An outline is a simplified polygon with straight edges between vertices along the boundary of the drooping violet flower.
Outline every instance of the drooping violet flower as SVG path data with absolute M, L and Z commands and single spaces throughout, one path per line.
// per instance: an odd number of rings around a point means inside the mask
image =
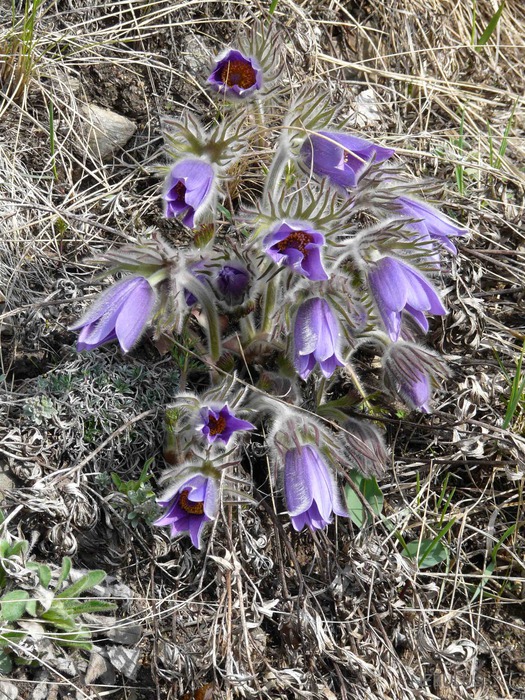
M 161 507 L 166 508 L 164 515 L 153 523 L 158 526 L 171 526 L 171 536 L 174 537 L 183 532 L 189 532 L 192 543 L 196 548 L 200 549 L 202 545 L 202 532 L 206 523 L 212 521 L 216 516 L 219 505 L 219 493 L 218 482 L 214 478 L 198 474 L 188 479 L 181 484 L 176 485 L 175 490 L 168 490 L 161 499 L 157 501 Z
M 468 230 L 459 226 L 447 216 L 438 210 L 425 203 L 403 196 L 396 201 L 400 204 L 400 212 L 406 217 L 417 220 L 407 225 L 417 232 L 424 240 L 431 239 L 436 240 L 444 247 L 453 254 L 457 254 L 457 249 L 453 242 L 450 240 L 450 236 L 462 236 L 467 234 Z
M 328 177 L 331 182 L 342 187 L 356 187 L 360 171 L 373 159 L 379 163 L 388 159 L 396 152 L 392 149 L 388 149 L 365 139 L 342 133 L 319 131 L 318 133 L 308 136 L 301 147 L 301 156 L 307 168 L 312 170 L 315 174 Z
M 219 270 L 216 277 L 216 287 L 229 305 L 241 303 L 250 282 L 250 276 L 245 266 L 240 263 L 233 261 L 227 261 Z
M 228 49 L 216 59 L 215 66 L 207 81 L 213 89 L 231 99 L 245 99 L 261 88 L 263 81 L 263 71 L 255 57 L 247 56 L 235 49 Z
M 341 503 L 335 478 L 323 459 L 314 445 L 308 444 L 288 450 L 285 455 L 284 480 L 284 486 L 287 508 L 293 526 L 296 531 L 301 531 L 306 524 L 312 531 L 323 528 L 332 522 L 332 513 L 343 516 L 348 515 Z
M 341 438 L 346 449 L 345 453 L 346 463 L 354 464 L 360 473 L 367 478 L 374 476 L 381 476 L 385 471 L 389 462 L 388 454 L 383 435 L 374 424 L 369 421 L 349 418 L 342 424 Z
M 380 314 L 390 338 L 394 341 L 398 340 L 401 330 L 401 311 L 404 310 L 411 314 L 423 331 L 427 332 L 429 327 L 425 312 L 437 315 L 446 315 L 447 311 L 444 307 L 435 288 L 419 270 L 396 258 L 384 256 L 371 265 L 368 275 L 368 283 Z
M 123 352 L 128 352 L 136 344 L 146 327 L 153 313 L 156 302 L 156 292 L 145 277 L 134 277 L 124 279 L 108 288 L 79 321 L 69 328 L 72 330 L 80 330 L 77 345 L 77 351 L 91 350 L 111 341 L 117 339 Z
M 194 158 L 178 161 L 171 169 L 166 179 L 163 197 L 165 202 L 165 217 L 170 218 L 181 216 L 184 225 L 193 228 L 196 218 L 205 207 L 213 186 L 214 178 L 214 172 L 212 166 L 206 161 Z
M 249 422 L 238 418 L 230 411 L 228 405 L 226 404 L 219 409 L 216 409 L 205 406 L 201 408 L 200 413 L 201 422 L 197 427 L 207 439 L 209 443 L 214 443 L 217 439 L 227 445 L 235 431 L 247 431 L 255 429 L 255 426 Z
M 408 406 L 426 413 L 430 413 L 430 401 L 432 393 L 432 380 L 441 377 L 445 377 L 449 373 L 443 359 L 415 343 L 400 341 L 389 346 L 382 359 L 383 379 L 386 387 L 395 395 L 402 399 Z
M 308 224 L 299 222 L 289 222 L 283 221 L 262 240 L 265 251 L 274 262 L 280 265 L 288 266 L 298 273 L 313 281 L 327 280 L 328 276 L 323 266 L 321 256 L 321 249 L 325 242 L 324 235 L 312 229 Z
M 344 364 L 340 357 L 340 333 L 339 324 L 329 304 L 323 299 L 317 297 L 306 300 L 299 308 L 295 319 L 294 334 L 294 364 L 299 376 L 303 379 L 307 378 L 318 362 L 323 375 L 328 378 L 332 375 L 337 366 L 343 366 Z

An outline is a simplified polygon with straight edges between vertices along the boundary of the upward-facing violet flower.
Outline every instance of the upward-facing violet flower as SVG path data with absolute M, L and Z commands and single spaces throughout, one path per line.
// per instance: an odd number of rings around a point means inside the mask
M 164 515 L 153 523 L 158 526 L 171 526 L 171 536 L 174 537 L 183 532 L 189 532 L 192 543 L 196 548 L 200 549 L 202 545 L 202 532 L 205 525 L 216 517 L 219 505 L 219 495 L 218 480 L 204 475 L 197 474 L 170 489 L 157 501 L 161 507 L 166 508 Z
M 321 131 L 307 137 L 301 148 L 301 156 L 307 168 L 312 170 L 315 174 L 328 177 L 331 182 L 342 187 L 356 187 L 360 171 L 373 159 L 379 163 L 389 159 L 396 151 L 389 149 L 362 138 L 342 133 Z
M 194 228 L 195 220 L 205 208 L 212 191 L 214 180 L 214 171 L 212 166 L 206 161 L 194 158 L 179 161 L 173 166 L 167 177 L 163 196 L 165 203 L 165 217 L 170 218 L 182 216 L 182 223 L 190 228 Z
M 371 265 L 368 275 L 368 283 L 380 314 L 390 338 L 394 341 L 398 340 L 401 332 L 401 313 L 404 309 L 412 316 L 424 332 L 428 331 L 429 325 L 425 315 L 426 312 L 437 315 L 443 315 L 447 313 L 436 290 L 423 274 L 419 270 L 396 258 L 384 256 Z
M 321 255 L 321 250 L 326 241 L 324 235 L 314 230 L 306 223 L 292 221 L 290 222 L 282 221 L 275 229 L 265 236 L 263 243 L 264 250 L 275 263 L 289 267 L 298 273 L 313 281 L 327 280 L 328 276 L 323 266 Z
M 300 447 L 296 447 L 288 450 L 285 455 L 284 480 L 284 486 L 287 508 L 293 526 L 296 531 L 301 531 L 306 524 L 311 530 L 321 529 L 332 522 L 332 513 L 346 517 L 347 513 L 341 503 L 335 478 L 323 459 L 314 445 L 307 444 Z
M 307 378 L 318 362 L 323 375 L 327 378 L 333 374 L 337 366 L 345 365 L 340 358 L 340 333 L 339 324 L 329 304 L 323 299 L 316 297 L 307 300 L 299 308 L 296 316 L 294 330 L 294 365 L 299 375 L 303 379 Z
M 235 432 L 240 431 L 249 431 L 255 429 L 255 426 L 249 422 L 238 418 L 230 411 L 227 404 L 218 409 L 205 406 L 200 409 L 200 423 L 197 427 L 207 439 L 209 443 L 220 441 L 227 445 Z
M 80 320 L 69 329 L 80 330 L 77 345 L 77 351 L 91 350 L 113 340 L 117 339 L 123 351 L 128 352 L 139 339 L 153 314 L 156 302 L 156 292 L 145 277 L 134 277 L 124 279 L 107 289 Z
M 459 226 L 447 216 L 441 212 L 427 204 L 407 197 L 402 196 L 398 198 L 401 213 L 405 216 L 417 220 L 409 224 L 409 227 L 416 231 L 424 241 L 430 239 L 436 240 L 451 253 L 456 254 L 457 250 L 455 244 L 450 240 L 450 236 L 461 236 L 466 234 L 467 230 Z
M 245 99 L 261 88 L 263 81 L 263 71 L 255 57 L 247 56 L 235 49 L 229 49 L 216 59 L 215 66 L 208 80 L 210 87 L 231 99 Z

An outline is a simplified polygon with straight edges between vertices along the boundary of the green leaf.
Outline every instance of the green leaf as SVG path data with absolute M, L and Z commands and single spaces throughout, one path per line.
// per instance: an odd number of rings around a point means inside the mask
M 38 573 L 39 579 L 42 586 L 47 589 L 51 580 L 52 575 L 50 567 L 44 564 L 39 566 Z
M 66 580 L 70 572 L 72 563 L 70 558 L 66 556 L 63 558 L 61 571 L 57 582 L 55 590 L 58 591 L 63 582 Z
M 11 673 L 13 664 L 12 665 L 12 660 L 10 655 L 6 651 L 0 650 L 0 675 L 7 676 Z
M 366 478 L 356 469 L 350 471 L 349 476 L 357 487 L 369 505 L 376 516 L 380 516 L 382 512 L 384 503 L 384 497 L 375 477 Z M 352 487 L 348 485 L 345 489 L 346 502 L 351 520 L 357 526 L 361 528 L 366 524 L 368 517 L 368 513 L 364 505 L 359 497 Z
M 5 594 L 0 600 L 0 615 L 2 619 L 9 622 L 19 620 L 24 615 L 29 597 L 27 591 L 16 589 Z
M 357 527 L 361 528 L 365 525 L 367 518 L 367 512 L 358 495 L 350 485 L 345 486 L 345 495 L 346 503 L 350 519 Z
M 37 617 L 37 600 L 33 599 L 29 599 L 26 605 L 26 612 L 33 617 Z
M 25 540 L 19 540 L 9 547 L 6 554 L 6 557 L 17 556 L 22 553 L 26 552 L 28 548 L 28 542 Z
M 432 567 L 446 560 L 448 556 L 448 550 L 442 542 L 434 539 L 423 539 L 421 540 L 415 540 L 407 543 L 403 552 L 409 559 L 416 559 L 419 551 L 418 566 L 422 569 Z
M 23 640 L 27 636 L 26 632 L 22 632 L 17 630 L 11 631 L 4 631 L 0 636 L 0 648 L 5 648 L 3 647 L 10 646 L 13 642 L 17 643 Z
M 106 578 L 106 573 L 102 570 L 93 570 L 84 575 L 74 583 L 63 591 L 57 594 L 56 598 L 68 599 L 72 599 L 73 603 L 76 604 L 76 598 L 85 591 L 91 589 L 101 583 Z M 65 605 L 67 606 L 67 601 L 65 601 Z
M 111 472 L 111 478 L 115 486 L 119 491 L 124 492 L 123 489 L 124 482 L 116 472 Z
M 91 635 L 89 631 L 80 631 L 69 635 L 64 635 L 59 638 L 54 639 L 56 644 L 61 647 L 67 647 L 85 650 L 86 651 L 92 651 L 93 645 L 90 640 L 91 639 Z
M 91 600 L 73 605 L 68 605 L 67 611 L 71 615 L 78 615 L 86 613 L 96 613 L 113 611 L 117 608 L 116 604 L 104 601 L 96 600 Z
M 476 51 L 480 51 L 481 47 L 485 45 L 488 41 L 495 30 L 504 8 L 505 4 L 505 0 L 503 0 L 501 4 L 498 8 L 495 13 L 490 20 L 485 30 L 477 42 Z
M 62 629 L 66 631 L 74 631 L 77 629 L 77 625 L 74 619 L 65 609 L 62 603 L 60 608 L 54 603 L 52 608 L 44 613 L 41 614 L 41 619 L 46 621 L 58 629 Z

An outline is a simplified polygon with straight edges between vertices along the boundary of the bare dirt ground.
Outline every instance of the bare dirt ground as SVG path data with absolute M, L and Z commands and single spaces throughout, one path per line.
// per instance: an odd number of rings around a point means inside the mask
M 0 315 L 1 367 L 0 484 L 6 517 L 1 538 L 28 540 L 30 550 L 9 569 L 15 578 L 30 558 L 56 569 L 67 555 L 76 570 L 104 569 L 109 576 L 97 589 L 98 598 L 116 600 L 116 611 L 87 617 L 96 649 L 91 652 L 53 645 L 36 633 L 16 642 L 13 663 L 0 685 L 0 697 L 38 698 L 224 698 L 239 697 L 392 700 L 525 698 L 525 498 L 525 403 L 522 398 L 509 415 L 509 399 L 525 334 L 524 128 L 525 10 L 520 0 L 509 0 L 486 45 L 475 47 L 499 6 L 491 0 L 278 1 L 273 20 L 280 28 L 285 59 L 281 80 L 294 88 L 313 75 L 328 90 L 352 129 L 393 149 L 413 176 L 434 182 L 445 209 L 472 232 L 443 274 L 449 315 L 434 324 L 428 343 L 445 354 L 453 373 L 432 415 L 390 410 L 383 418 L 392 450 L 392 466 L 379 483 L 385 497 L 384 513 L 408 542 L 431 538 L 453 520 L 444 537 L 449 559 L 426 569 L 401 554 L 400 544 L 380 519 L 360 530 L 347 521 L 315 535 L 293 533 L 285 517 L 277 518 L 265 506 L 227 507 L 202 553 L 150 524 L 156 511 L 152 493 L 162 467 L 163 413 L 178 387 L 180 368 L 175 357 L 161 356 L 147 340 L 126 357 L 113 345 L 79 356 L 69 327 L 102 288 L 90 259 L 110 247 L 158 232 L 182 246 L 187 236 L 178 222 L 163 219 L 156 165 L 164 161 L 160 118 L 179 114 L 186 104 L 205 120 L 217 116 L 213 98 L 203 86 L 213 57 L 230 42 L 241 25 L 247 26 L 268 9 L 265 3 L 182 0 L 178 2 L 55 0 L 37 8 L 29 69 L 18 89 L 12 83 L 14 59 L 13 22 L 23 16 L 23 7 L 0 0 L 0 46 L 3 53 L 0 136 Z M 115 127 L 124 141 L 104 154 L 96 122 L 99 107 L 127 118 Z M 149 481 L 131 494 L 110 476 L 113 471 L 126 483 L 137 479 L 148 460 Z

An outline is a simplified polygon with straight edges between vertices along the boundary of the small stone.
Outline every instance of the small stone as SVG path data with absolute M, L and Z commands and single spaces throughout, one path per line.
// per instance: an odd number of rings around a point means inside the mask
M 135 132 L 137 127 L 134 122 L 121 115 L 93 104 L 84 105 L 81 111 L 85 119 L 85 126 L 87 130 L 88 146 L 93 156 L 102 160 L 110 156 L 125 145 Z
M 107 630 L 106 635 L 108 639 L 116 643 L 126 646 L 133 646 L 139 642 L 142 636 L 142 628 L 138 625 L 117 625 Z
M 121 646 L 116 646 L 108 649 L 108 656 L 115 669 L 130 680 L 135 680 L 138 671 L 140 652 L 139 650 L 134 650 Z
M 85 680 L 86 685 L 89 685 L 93 683 L 108 671 L 109 666 L 106 660 L 102 655 L 95 651 L 92 651 L 89 661 L 88 667 L 86 671 Z
M 7 681 L 0 681 L 0 700 L 17 700 L 18 696 L 18 690 L 17 686 Z

